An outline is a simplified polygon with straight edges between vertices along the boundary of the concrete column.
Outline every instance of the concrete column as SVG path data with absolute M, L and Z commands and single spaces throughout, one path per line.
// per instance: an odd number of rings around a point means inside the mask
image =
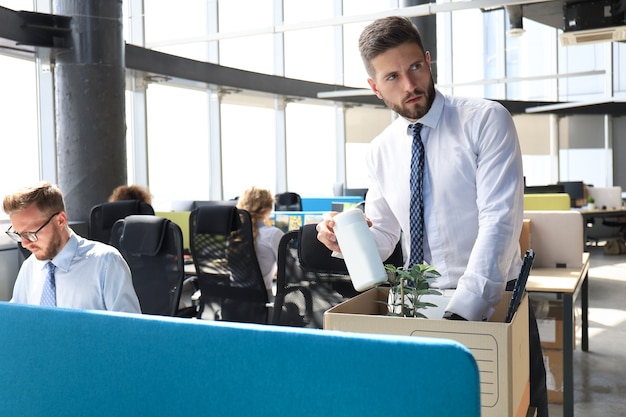
M 60 51 L 55 56 L 54 70 L 58 184 L 65 195 L 69 220 L 86 221 L 92 206 L 104 201 L 115 187 L 127 182 L 127 164 L 125 134 L 125 69 L 122 24 L 122 0 L 53 0 L 53 13 L 72 17 L 72 45 L 68 50 Z

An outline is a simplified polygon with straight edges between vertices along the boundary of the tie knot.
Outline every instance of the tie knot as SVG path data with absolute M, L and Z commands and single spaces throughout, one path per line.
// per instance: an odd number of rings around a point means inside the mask
M 412 130 L 414 138 L 415 137 L 419 137 L 420 135 L 421 130 L 423 126 L 423 124 L 419 123 L 415 123 L 411 125 L 410 126 L 411 130 Z
M 56 267 L 50 260 L 46 265 L 46 266 L 51 273 L 54 273 L 56 268 Z

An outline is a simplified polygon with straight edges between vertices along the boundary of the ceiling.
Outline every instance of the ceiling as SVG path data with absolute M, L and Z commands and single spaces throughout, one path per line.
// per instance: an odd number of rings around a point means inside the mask
M 381 105 L 380 101 L 372 94 L 364 94 L 362 90 L 336 85 L 309 82 L 249 72 L 191 60 L 128 44 L 126 48 L 126 68 L 153 74 L 238 89 L 283 95 L 287 97 L 321 98 L 326 93 L 336 93 L 331 97 L 323 97 L 327 100 L 357 104 Z M 556 103 L 552 102 L 499 100 L 512 114 L 529 113 L 546 113 L 562 115 L 585 114 L 595 114 L 621 116 L 626 115 L 626 101 L 608 99 L 603 101 L 580 103 Z M 563 29 L 565 1 L 547 1 L 529 0 L 529 2 L 483 0 L 469 3 L 482 4 L 509 8 L 518 7 L 524 17 L 558 29 Z M 25 37 L 20 14 L 0 6 L 0 49 L 14 55 L 31 55 L 35 53 L 36 48 L 29 45 L 29 39 Z M 427 4 L 416 6 L 419 13 L 425 14 L 422 8 L 452 7 L 448 4 Z M 602 7 L 603 1 L 590 1 L 589 5 Z M 464 2 L 452 2 L 453 7 L 464 6 Z M 38 14 L 26 14 L 31 17 L 41 18 Z M 413 7 L 400 10 L 409 12 Z M 42 48 L 45 52 L 49 48 Z
M 525 18 L 559 29 L 563 29 L 563 9 L 565 1 L 545 1 L 547 2 L 524 4 L 522 4 L 522 13 Z

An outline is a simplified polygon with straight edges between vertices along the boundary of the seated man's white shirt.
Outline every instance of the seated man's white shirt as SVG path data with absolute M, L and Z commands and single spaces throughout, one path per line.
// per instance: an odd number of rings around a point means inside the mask
M 140 306 L 132 282 L 131 271 L 119 251 L 110 245 L 85 239 L 72 232 L 68 242 L 52 261 L 55 265 L 56 299 L 58 307 L 91 310 L 105 310 L 136 313 L 141 313 Z M 47 270 L 46 265 L 48 260 L 41 261 L 30 255 L 22 265 L 15 283 L 12 302 L 39 305 Z

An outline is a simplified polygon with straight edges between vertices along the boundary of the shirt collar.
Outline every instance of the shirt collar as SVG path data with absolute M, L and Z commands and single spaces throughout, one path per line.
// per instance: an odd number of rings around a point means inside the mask
M 59 269 L 65 272 L 69 271 L 70 266 L 73 259 L 77 251 L 79 242 L 76 234 L 70 231 L 70 238 L 62 249 L 52 260 L 53 264 Z
M 439 90 L 435 90 L 435 98 L 431 107 L 429 111 L 421 118 L 416 122 L 422 124 L 432 129 L 436 128 L 443 112 L 444 104 L 445 99 L 443 95 Z M 404 118 L 407 127 L 407 131 L 411 136 L 412 134 L 410 127 L 413 123 L 405 119 Z

